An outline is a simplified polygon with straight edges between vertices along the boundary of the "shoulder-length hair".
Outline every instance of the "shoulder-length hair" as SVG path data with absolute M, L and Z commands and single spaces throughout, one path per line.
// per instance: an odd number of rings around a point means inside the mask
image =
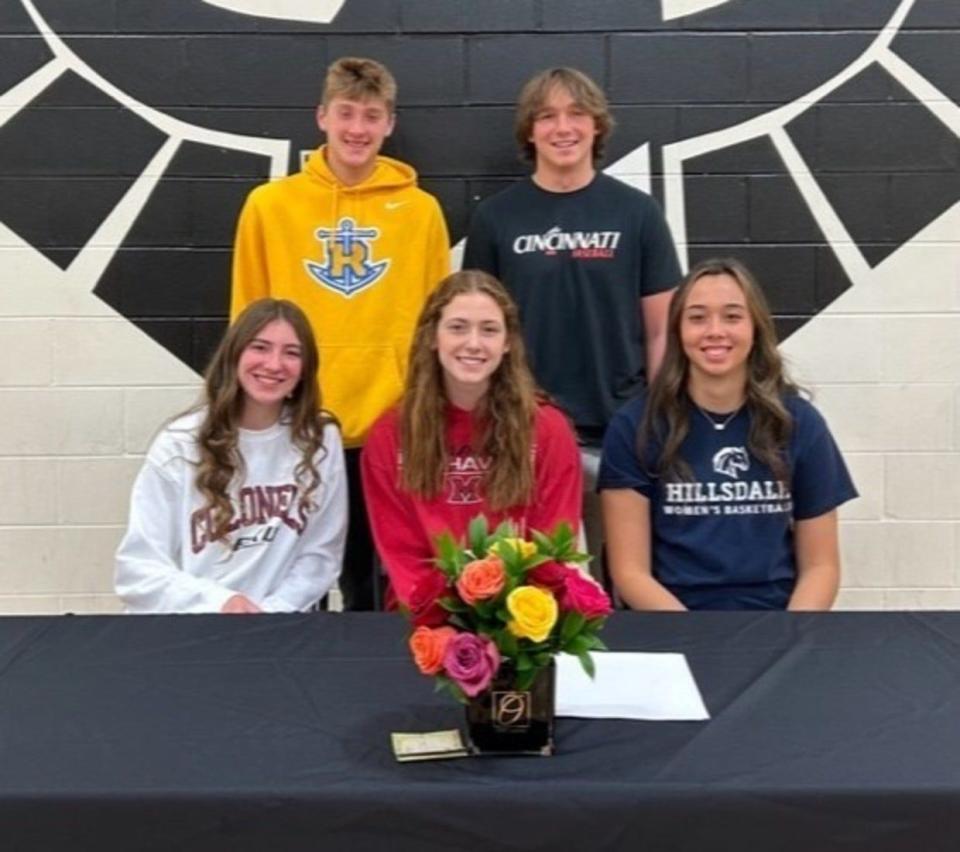
M 283 420 L 290 425 L 292 442 L 303 454 L 295 470 L 302 508 L 312 508 L 312 496 L 321 482 L 317 462 L 323 459 L 323 430 L 333 417 L 321 409 L 321 396 L 317 377 L 319 364 L 318 349 L 308 320 L 300 308 L 290 301 L 266 298 L 254 302 L 241 312 L 227 330 L 212 358 L 205 375 L 203 397 L 200 406 L 206 411 L 197 436 L 199 456 L 195 482 L 211 513 L 213 540 L 223 539 L 229 531 L 235 510 L 228 492 L 231 485 L 241 482 L 245 474 L 245 464 L 238 447 L 238 431 L 244 403 L 244 394 L 238 378 L 238 362 L 243 351 L 266 325 L 277 320 L 285 321 L 293 328 L 301 348 L 302 377 L 284 406 Z
M 491 298 L 503 313 L 508 348 L 500 364 L 490 379 L 489 389 L 475 413 L 478 428 L 474 438 L 474 450 L 491 460 L 484 481 L 485 502 L 493 512 L 529 503 L 533 497 L 534 469 L 532 457 L 536 410 L 540 398 L 526 360 L 517 307 L 498 280 L 486 273 L 478 270 L 462 270 L 445 278 L 428 300 L 419 317 L 412 342 L 409 373 L 400 407 L 400 441 L 403 461 L 400 476 L 401 488 L 425 499 L 434 499 L 441 491 L 449 459 L 445 439 L 448 406 L 442 369 L 436 351 L 437 333 L 443 309 L 461 294 L 480 293 Z
M 648 401 L 638 434 L 638 451 L 643 461 L 655 444 L 659 452 L 654 472 L 659 476 L 670 479 L 688 479 L 692 476 L 689 466 L 680 456 L 679 450 L 690 429 L 689 419 L 696 412 L 688 392 L 689 362 L 681 343 L 681 324 L 685 307 L 692 287 L 704 276 L 727 275 L 734 279 L 744 294 L 747 310 L 753 325 L 753 343 L 747 360 L 745 402 L 750 418 L 747 448 L 758 459 L 769 467 L 777 478 L 784 481 L 789 477 L 786 450 L 792 428 L 792 418 L 785 405 L 784 398 L 801 390 L 788 378 L 778 347 L 775 327 L 762 289 L 745 265 L 732 257 L 700 261 L 687 275 L 672 298 L 668 315 L 668 334 L 664 359 L 648 393 Z

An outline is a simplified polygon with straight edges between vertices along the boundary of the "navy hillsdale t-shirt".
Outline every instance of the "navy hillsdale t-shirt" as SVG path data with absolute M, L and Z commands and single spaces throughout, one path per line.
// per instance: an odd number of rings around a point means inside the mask
M 690 609 L 785 609 L 796 580 L 793 521 L 818 517 L 858 495 L 824 419 L 809 402 L 795 395 L 784 400 L 794 422 L 787 454 L 791 472 L 789 483 L 778 481 L 770 469 L 746 450 L 750 416 L 744 407 L 721 432 L 699 410 L 691 408 L 689 433 L 679 453 L 693 471 L 692 481 L 662 481 L 654 475 L 658 450 L 652 447 L 643 462 L 637 456 L 637 436 L 646 401 L 646 394 L 617 411 L 605 436 L 598 489 L 634 489 L 650 500 L 653 575 Z

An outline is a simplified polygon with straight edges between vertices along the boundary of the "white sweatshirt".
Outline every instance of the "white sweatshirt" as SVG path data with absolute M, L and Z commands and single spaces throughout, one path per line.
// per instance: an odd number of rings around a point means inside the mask
M 194 483 L 199 456 L 196 435 L 205 413 L 201 410 L 175 420 L 155 438 L 133 487 L 128 529 L 116 555 L 115 587 L 130 612 L 173 613 L 219 612 L 228 598 L 240 592 L 266 611 L 300 611 L 308 608 L 325 595 L 340 574 L 347 521 L 347 498 L 342 447 L 338 429 L 332 423 L 325 428 L 318 466 L 321 483 L 311 496 L 316 509 L 308 513 L 301 511 L 294 471 L 303 454 L 292 443 L 289 426 L 281 422 L 263 431 L 239 430 L 238 446 L 246 466 L 243 483 L 230 489 L 236 515 L 226 540 L 210 542 L 210 514 Z

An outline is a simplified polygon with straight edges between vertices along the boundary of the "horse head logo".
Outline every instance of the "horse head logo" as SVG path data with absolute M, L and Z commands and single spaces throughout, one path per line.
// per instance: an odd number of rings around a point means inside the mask
M 712 462 L 714 471 L 738 480 L 740 472 L 746 472 L 750 466 L 748 452 L 742 447 L 726 447 L 717 452 L 714 456 Z

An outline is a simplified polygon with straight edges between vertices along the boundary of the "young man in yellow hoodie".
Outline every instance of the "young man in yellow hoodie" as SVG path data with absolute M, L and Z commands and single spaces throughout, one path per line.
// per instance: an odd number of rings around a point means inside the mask
M 359 451 L 374 420 L 400 397 L 413 328 L 426 297 L 449 272 L 449 239 L 441 210 L 435 198 L 417 187 L 415 171 L 406 164 L 378 154 L 393 129 L 396 83 L 391 73 L 377 61 L 359 58 L 340 58 L 328 68 L 322 100 L 316 112 L 318 126 L 326 135 L 326 143 L 313 153 L 300 173 L 255 188 L 249 195 L 239 218 L 234 254 L 231 319 L 253 300 L 268 296 L 295 301 L 309 317 L 321 351 L 320 383 L 324 405 L 341 421 L 350 491 L 350 523 L 341 585 L 346 609 L 374 608 L 373 552 L 359 476 Z

